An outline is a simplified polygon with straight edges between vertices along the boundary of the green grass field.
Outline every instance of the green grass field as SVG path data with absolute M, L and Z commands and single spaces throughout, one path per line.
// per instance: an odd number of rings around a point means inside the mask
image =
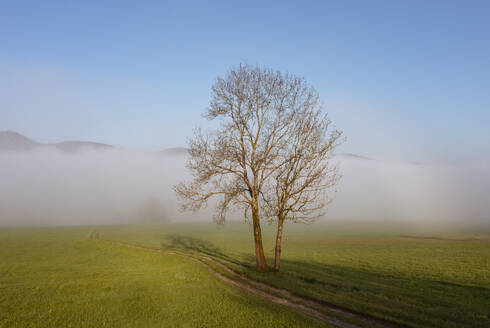
M 98 240 L 87 239 L 94 228 L 44 228 L 40 229 L 0 229 L 0 327 L 250 327 L 254 326 L 269 327 L 311 327 L 322 326 L 318 322 L 235 288 L 224 284 L 208 272 L 205 268 L 189 259 L 120 246 Z
M 209 223 L 181 223 L 156 226 L 100 226 L 96 227 L 0 229 L 0 326 L 35 326 L 40 327 L 69 326 L 175 326 L 204 327 L 263 326 L 312 327 L 320 323 L 223 283 L 196 262 L 179 257 L 130 248 L 105 241 L 112 240 L 165 249 L 210 255 L 236 270 L 264 282 L 349 309 L 415 327 L 490 327 L 490 234 L 435 230 L 431 233 L 394 225 L 324 223 L 286 226 L 281 273 L 256 273 L 253 269 L 254 261 L 250 227 L 244 223 L 232 223 L 222 227 Z M 265 229 L 265 246 L 270 264 L 273 256 L 273 227 Z

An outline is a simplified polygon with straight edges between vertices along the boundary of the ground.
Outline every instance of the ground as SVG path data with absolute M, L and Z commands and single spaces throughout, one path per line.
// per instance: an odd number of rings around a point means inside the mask
M 196 261 L 167 253 L 173 251 L 211 256 L 237 271 L 260 281 L 318 300 L 400 324 L 417 327 L 486 327 L 490 325 L 490 238 L 488 233 L 471 231 L 422 231 L 385 225 L 361 224 L 319 224 L 308 226 L 286 225 L 282 272 L 261 274 L 253 270 L 253 246 L 247 223 L 233 223 L 220 228 L 209 222 L 149 226 L 108 226 L 52 228 L 0 228 L 0 326 L 96 326 L 164 326 L 215 327 L 283 326 L 294 327 L 324 325 L 320 322 L 224 283 Z M 264 234 L 268 260 L 272 264 L 273 248 L 273 227 L 266 228 Z M 127 247 L 117 241 L 164 250 L 163 253 Z
M 191 260 L 175 256 L 134 249 L 88 238 L 92 229 L 84 228 L 64 228 L 42 229 L 0 230 L 0 327 L 250 327 L 254 326 L 273 327 L 311 327 L 320 326 L 318 322 L 221 282 L 200 265 Z

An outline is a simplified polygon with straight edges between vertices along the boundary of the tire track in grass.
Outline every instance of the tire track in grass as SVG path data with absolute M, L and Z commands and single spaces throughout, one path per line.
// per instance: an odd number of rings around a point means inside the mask
M 137 245 L 120 241 L 110 240 L 104 240 L 102 241 L 118 244 L 128 247 L 156 252 L 175 255 L 193 260 L 202 265 L 215 276 L 224 282 L 262 297 L 300 313 L 307 315 L 323 322 L 342 328 L 359 328 L 364 326 L 344 321 L 337 317 L 324 313 L 323 311 L 337 314 L 362 323 L 376 327 L 399 328 L 408 326 L 398 324 L 357 312 L 341 308 L 331 304 L 296 295 L 285 289 L 275 287 L 262 282 L 256 281 L 245 275 L 241 275 L 222 263 L 210 257 L 193 255 L 174 251 L 169 251 L 162 249 Z M 219 272 L 205 261 L 211 262 L 223 270 L 228 274 L 240 280 L 236 280 Z

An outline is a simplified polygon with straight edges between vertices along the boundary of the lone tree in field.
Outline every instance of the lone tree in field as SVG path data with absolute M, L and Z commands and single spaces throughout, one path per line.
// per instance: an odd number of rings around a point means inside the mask
M 242 65 L 229 71 L 225 78 L 218 78 L 212 88 L 212 99 L 205 115 L 209 120 L 220 119 L 219 127 L 213 131 L 207 132 L 197 129 L 193 138 L 189 140 L 190 156 L 187 165 L 193 176 L 193 182 L 176 184 L 175 189 L 182 202 L 182 209 L 196 211 L 206 206 L 209 200 L 215 196 L 219 199 L 216 207 L 215 222 L 225 223 L 227 211 L 234 209 L 242 209 L 246 219 L 252 219 L 257 271 L 268 271 L 262 243 L 261 220 L 278 221 L 275 269 L 279 269 L 283 225 L 286 220 L 309 222 L 320 215 L 329 201 L 325 191 L 338 181 L 337 167 L 330 165 L 331 153 L 340 142 L 341 132 L 330 129 L 330 120 L 322 113 L 318 93 L 301 78 L 258 66 Z

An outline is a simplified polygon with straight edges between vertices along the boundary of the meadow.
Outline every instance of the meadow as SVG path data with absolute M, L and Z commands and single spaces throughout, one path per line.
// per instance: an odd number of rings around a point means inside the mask
M 426 229 L 382 223 L 318 223 L 311 225 L 288 225 L 285 229 L 281 272 L 258 273 L 254 271 L 253 248 L 249 224 L 235 221 L 220 227 L 212 223 L 177 223 L 161 225 L 132 225 L 54 228 L 0 228 L 0 327 L 20 326 L 92 326 L 245 327 L 254 326 L 277 327 L 326 326 L 320 322 L 223 283 L 198 263 L 173 255 L 126 247 L 121 242 L 160 249 L 208 256 L 253 279 L 286 289 L 294 293 L 350 310 L 411 327 L 488 327 L 490 322 L 490 234 L 486 231 Z M 273 226 L 264 228 L 265 247 L 270 264 L 273 256 Z
M 250 327 L 254 326 L 273 327 L 311 327 L 324 326 L 315 320 L 288 310 L 280 306 L 236 288 L 224 284 L 199 264 L 185 258 L 126 247 L 89 238 L 94 228 L 78 227 L 74 228 L 46 228 L 0 229 L 0 327 Z

